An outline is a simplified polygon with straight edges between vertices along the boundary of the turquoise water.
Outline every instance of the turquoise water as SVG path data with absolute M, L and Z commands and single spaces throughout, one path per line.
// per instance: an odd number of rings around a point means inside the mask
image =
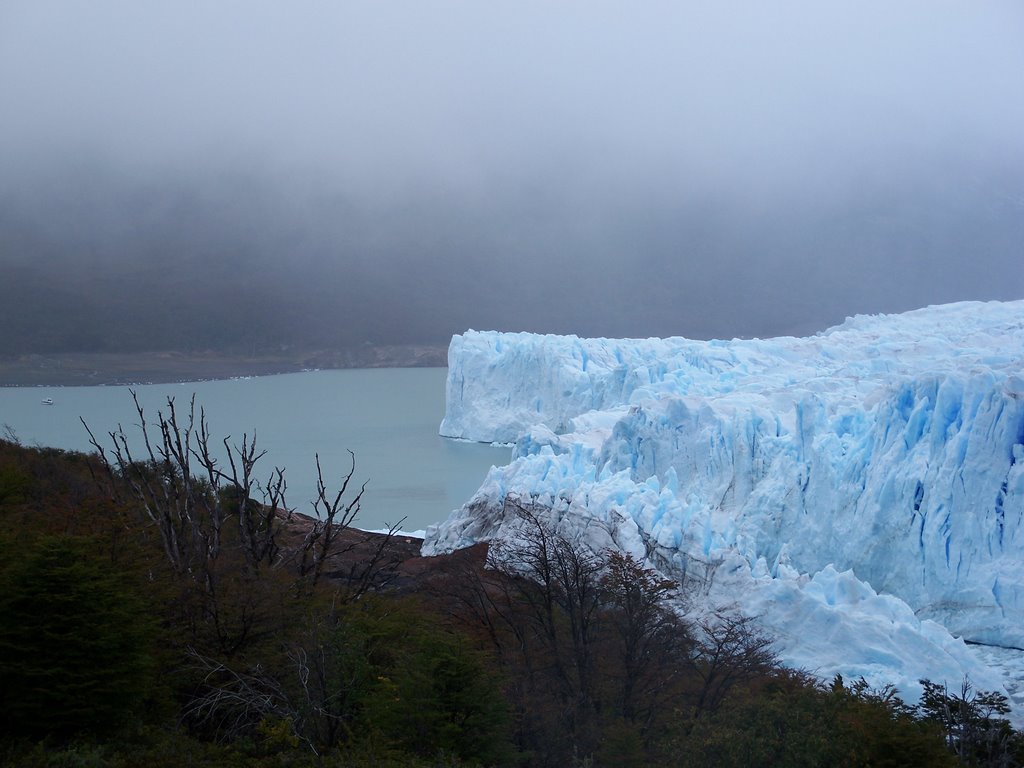
M 472 495 L 492 465 L 508 463 L 510 449 L 448 440 L 436 434 L 443 415 L 446 368 L 320 371 L 232 380 L 134 387 L 151 423 L 158 410 L 166 410 L 167 397 L 174 397 L 180 418 L 194 392 L 197 406 L 204 407 L 214 441 L 230 435 L 232 444 L 240 444 L 243 433 L 256 434 L 258 446 L 267 452 L 257 466 L 259 478 L 266 479 L 275 466 L 283 468 L 288 482 L 287 502 L 298 511 L 311 514 L 316 484 L 315 456 L 318 452 L 329 490 L 337 490 L 350 465 L 349 449 L 356 457 L 355 485 L 368 482 L 357 526 L 373 530 L 405 519 L 402 529 L 416 530 L 443 519 Z M 107 443 L 106 434 L 122 424 L 130 437 L 138 435 L 138 418 L 127 386 L 0 388 L 0 431 L 9 426 L 23 444 L 89 451 L 88 435 L 79 418 L 84 418 L 98 438 Z

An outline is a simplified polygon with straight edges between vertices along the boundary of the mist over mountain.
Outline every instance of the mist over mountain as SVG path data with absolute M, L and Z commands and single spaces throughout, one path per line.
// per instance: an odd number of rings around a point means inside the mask
M 64 174 L 25 197 L 25 187 L 3 189 L 0 240 L 6 278 L 0 286 L 1 353 L 183 349 L 266 350 L 282 345 L 349 346 L 362 344 L 441 343 L 466 327 L 607 336 L 747 337 L 814 332 L 858 312 L 890 311 L 967 298 L 1010 298 L 1024 294 L 1024 216 L 1008 171 L 974 183 L 951 168 L 925 168 L 909 180 L 881 180 L 837 201 L 738 201 L 734 198 L 662 197 L 642 188 L 585 192 L 571 187 L 532 193 L 524 182 L 482 198 L 438 198 L 414 192 L 387 205 L 368 207 L 325 184 L 315 188 L 291 188 L 245 172 L 170 180 L 127 178 L 95 165 Z
M 660 2 L 640 11 L 611 2 L 558 6 L 529 2 L 483 9 L 452 2 L 396 3 L 384 9 L 345 3 L 221 3 L 202 12 L 188 6 L 156 10 L 107 0 L 89 6 L 10 2 L 0 12 L 0 250 L 0 354 L 178 349 L 257 352 L 289 346 L 349 347 L 367 344 L 442 343 L 467 328 L 616 336 L 760 337 L 815 332 L 856 313 L 891 312 L 962 299 L 1013 299 L 1024 295 L 1024 240 L 1024 13 L 1017 4 L 861 3 L 828 7 L 794 0 L 771 10 L 743 1 L 707 7 Z

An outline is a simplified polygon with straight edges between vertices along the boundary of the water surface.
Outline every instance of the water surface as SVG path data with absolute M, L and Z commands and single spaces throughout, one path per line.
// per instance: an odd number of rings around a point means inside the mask
M 358 525 L 373 530 L 405 519 L 402 528 L 413 531 L 443 519 L 472 495 L 492 464 L 508 463 L 510 450 L 444 439 L 437 434 L 444 409 L 445 368 L 405 368 L 320 371 L 233 380 L 135 386 L 149 422 L 172 396 L 181 416 L 194 392 L 197 405 L 205 407 L 211 434 L 218 440 L 227 435 L 240 445 L 243 433 L 256 434 L 258 446 L 268 452 L 258 465 L 258 477 L 268 478 L 274 466 L 284 467 L 288 485 L 287 503 L 301 512 L 312 514 L 311 502 L 315 495 L 315 454 L 319 454 L 328 488 L 336 489 L 350 466 L 349 449 L 356 457 L 355 485 L 368 482 Z M 129 435 L 138 435 L 138 418 L 127 386 L 0 388 L 0 427 L 9 426 L 24 444 L 90 451 L 88 435 L 78 418 L 84 418 L 99 439 L 122 424 Z M 42 404 L 49 397 L 53 405 Z

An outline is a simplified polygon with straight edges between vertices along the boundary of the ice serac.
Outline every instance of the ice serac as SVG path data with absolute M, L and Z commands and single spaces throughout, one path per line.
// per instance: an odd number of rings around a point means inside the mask
M 727 599 L 730 589 L 781 634 L 834 610 L 861 628 L 883 615 L 899 641 L 886 651 L 879 635 L 864 647 L 864 667 L 891 678 L 971 670 L 973 655 L 951 637 L 1010 648 L 1024 646 L 1024 301 L 946 304 L 898 315 L 858 316 L 812 337 L 719 341 L 671 339 L 622 340 L 469 332 L 451 341 L 444 435 L 488 442 L 517 442 L 511 465 L 493 470 L 474 499 L 426 535 L 426 554 L 502 535 L 501 503 L 507 495 L 531 497 L 549 504 L 564 524 L 579 532 L 603 531 L 610 543 L 645 557 L 667 572 L 700 580 L 707 595 Z M 832 663 L 823 649 L 808 651 L 808 631 L 794 632 L 783 652 L 794 661 Z M 911 635 L 926 646 L 909 653 Z M 723 577 L 722 563 L 732 563 L 732 578 Z

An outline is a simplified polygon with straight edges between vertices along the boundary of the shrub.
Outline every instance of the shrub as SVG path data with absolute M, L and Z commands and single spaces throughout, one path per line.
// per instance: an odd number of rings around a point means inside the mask
M 111 732 L 123 724 L 149 689 L 150 673 L 149 639 L 152 628 L 143 603 L 111 567 L 110 561 L 98 557 L 91 541 L 63 536 L 43 536 L 23 551 L 8 551 L 8 566 L 0 580 L 0 708 L 6 715 L 3 727 L 15 736 L 47 736 L 62 740 L 80 733 L 98 734 Z

